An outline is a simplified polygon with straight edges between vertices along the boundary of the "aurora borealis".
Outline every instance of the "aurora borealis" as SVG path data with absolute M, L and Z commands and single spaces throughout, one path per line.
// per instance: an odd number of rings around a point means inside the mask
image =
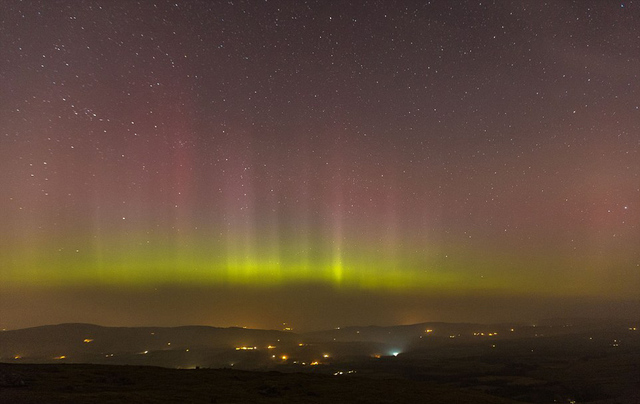
M 588 312 L 596 302 L 619 302 L 637 314 L 640 270 L 640 4 L 632 1 L 424 1 L 56 1 L 6 1 L 0 5 L 0 230 L 0 327 L 13 327 L 65 320 L 136 324 L 151 318 L 158 324 L 206 323 L 269 326 L 316 316 L 323 325 L 352 321 L 381 322 L 443 319 L 429 299 L 442 298 L 452 319 L 466 319 L 500 299 L 525 299 L 499 314 L 513 319 L 528 302 L 573 301 L 571 314 Z M 556 303 L 533 304 L 526 315 L 559 314 L 545 309 Z M 232 300 L 234 319 L 217 314 Z M 199 314 L 186 317 L 184 306 Z M 123 319 L 122 305 L 132 313 Z

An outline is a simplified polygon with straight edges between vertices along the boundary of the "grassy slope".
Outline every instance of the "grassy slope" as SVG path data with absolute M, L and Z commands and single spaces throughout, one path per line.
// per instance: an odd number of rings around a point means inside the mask
M 32 403 L 170 403 L 174 402 L 193 403 L 405 403 L 441 403 L 508 404 L 514 401 L 489 396 L 481 393 L 464 391 L 432 384 L 400 380 L 375 380 L 352 375 L 336 376 L 309 374 L 288 374 L 273 372 L 252 372 L 229 370 L 180 370 L 152 367 L 93 365 L 30 365 L 0 364 L 0 403 Z M 27 384 L 21 387 L 6 386 L 9 374 L 18 375 Z

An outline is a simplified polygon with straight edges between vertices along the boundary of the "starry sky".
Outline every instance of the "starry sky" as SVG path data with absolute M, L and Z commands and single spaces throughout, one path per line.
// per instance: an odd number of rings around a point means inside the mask
M 79 320 L 108 325 L 175 325 L 189 323 L 276 328 L 284 321 L 303 328 L 351 324 L 382 324 L 427 321 L 501 320 L 570 315 L 640 315 L 640 3 L 632 1 L 208 1 L 4 0 L 0 8 L 0 326 L 6 328 Z

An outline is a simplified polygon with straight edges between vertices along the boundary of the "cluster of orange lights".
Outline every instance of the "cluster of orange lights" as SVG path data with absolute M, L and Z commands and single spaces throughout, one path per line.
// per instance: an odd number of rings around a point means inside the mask
M 311 362 L 310 361 L 309 365 L 314 366 L 320 365 L 322 363 L 318 360 L 315 360 Z M 278 358 L 283 361 L 287 361 L 291 358 L 287 355 L 282 355 Z M 301 363 L 302 365 L 306 365 L 308 363 L 295 361 L 293 362 L 294 364 Z M 324 354 L 323 356 L 324 358 L 328 358 L 331 357 L 327 354 Z M 272 355 L 272 358 L 277 358 L 276 355 Z
M 255 346 L 239 346 L 234 348 L 237 351 L 256 351 L 259 349 Z M 289 355 L 285 354 L 278 356 L 276 353 L 270 356 L 273 359 L 279 359 L 283 361 L 287 361 L 290 360 Z M 322 363 L 318 360 L 314 360 L 308 364 L 312 366 L 320 365 Z M 331 357 L 329 353 L 325 353 L 321 355 L 325 360 Z M 269 345 L 265 348 L 270 349 L 275 349 L 278 348 L 274 345 Z M 308 345 L 304 343 L 299 343 L 298 345 L 300 348 Z M 308 365 L 304 362 L 299 362 L 303 365 Z M 299 363 L 297 360 L 292 363 Z M 146 351 L 143 353 L 147 353 Z
M 239 346 L 241 347 L 236 347 L 235 350 L 257 350 L 259 349 L 255 346 Z M 274 345 L 269 345 L 265 348 L 270 349 L 275 349 L 278 348 Z M 303 344 L 299 345 L 302 346 L 302 345 Z

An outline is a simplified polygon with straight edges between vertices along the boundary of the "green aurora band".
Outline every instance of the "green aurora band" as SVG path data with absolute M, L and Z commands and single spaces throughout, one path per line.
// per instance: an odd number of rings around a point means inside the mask
M 304 284 L 321 284 L 344 290 L 373 290 L 392 293 L 407 292 L 457 294 L 480 293 L 502 294 L 595 296 L 611 294 L 612 282 L 603 283 L 599 276 L 597 257 L 569 258 L 560 253 L 550 254 L 523 253 L 511 254 L 478 247 L 461 249 L 451 245 L 435 248 L 430 252 L 402 252 L 381 248 L 346 246 L 327 248 L 326 243 L 318 242 L 315 248 L 295 240 L 283 243 L 268 243 L 264 246 L 217 243 L 209 243 L 193 238 L 178 244 L 129 237 L 125 240 L 115 237 L 109 241 L 93 242 L 77 249 L 57 249 L 49 242 L 43 242 L 38 248 L 14 247 L 0 258 L 4 286 L 50 287 L 117 286 L 139 288 L 148 288 L 162 285 L 237 286 L 259 288 Z M 635 290 L 621 283 L 614 283 L 618 297 L 634 297 Z M 624 262 L 610 263 L 613 273 L 621 273 Z M 452 252 L 445 255 L 442 250 Z

